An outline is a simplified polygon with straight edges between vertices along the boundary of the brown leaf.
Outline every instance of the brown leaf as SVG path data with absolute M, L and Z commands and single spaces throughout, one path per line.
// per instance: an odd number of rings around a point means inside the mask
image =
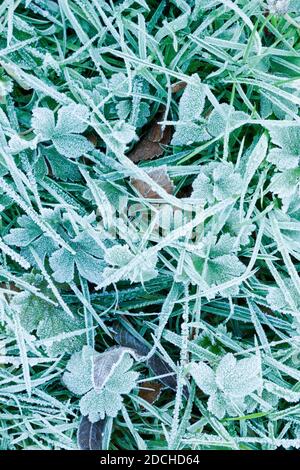
M 150 126 L 147 130 L 141 137 L 139 141 L 128 155 L 129 159 L 136 163 L 140 161 L 145 161 L 150 160 L 163 154 L 163 150 L 162 145 L 168 145 L 171 140 L 173 132 L 173 126 L 166 126 L 164 130 L 162 130 L 162 126 L 157 123 L 163 120 L 164 114 L 161 110 L 156 116 L 154 120 Z
M 167 173 L 167 166 L 162 166 L 157 168 L 156 168 L 149 171 L 148 174 L 152 179 L 164 189 L 167 193 L 172 194 L 174 188 L 172 183 Z M 139 179 L 131 178 L 130 181 L 132 185 L 144 198 L 155 199 L 159 199 L 160 197 L 155 190 L 152 189 L 148 184 L 143 181 Z
M 0 288 L 7 289 L 7 288 L 12 291 L 15 292 L 21 292 L 21 289 L 16 286 L 13 282 L 9 282 L 5 283 L 6 282 L 1 282 L 0 284 Z
M 187 83 L 183 81 L 179 81 L 181 82 L 178 82 L 172 85 L 171 89 L 172 93 L 176 93 L 182 90 L 186 87 Z
M 149 403 L 151 404 L 155 402 L 159 397 L 160 396 L 163 385 L 157 381 L 145 381 L 141 383 L 141 387 L 142 387 L 139 392 L 139 396 Z
M 85 137 L 95 146 L 93 147 L 97 147 L 98 141 L 97 135 L 92 133 L 90 133 Z

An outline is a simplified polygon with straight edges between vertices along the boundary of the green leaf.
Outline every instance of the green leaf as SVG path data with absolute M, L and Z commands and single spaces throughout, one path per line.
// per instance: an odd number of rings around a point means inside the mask
M 209 366 L 203 362 L 194 363 L 194 362 L 189 365 L 189 371 L 191 375 L 195 381 L 197 385 L 205 394 L 212 395 L 217 389 L 215 378 L 215 374 L 213 370 Z
M 222 113 L 217 108 L 213 110 L 208 119 L 207 130 L 211 136 L 216 137 L 225 133 L 226 125 L 229 130 L 242 121 L 248 120 L 249 116 L 244 112 L 236 111 L 232 106 L 225 103 L 221 103 L 220 106 Z
M 200 119 L 202 113 L 204 108 L 206 93 L 205 85 L 202 84 L 198 74 L 194 74 L 190 77 L 190 81 L 187 85 L 180 100 L 179 107 L 179 119 L 182 121 L 194 121 Z
M 110 276 L 120 268 L 124 267 L 136 257 L 129 249 L 128 245 L 116 245 L 106 250 L 104 258 L 106 262 L 114 267 L 106 267 L 103 274 L 104 278 Z M 145 259 L 143 264 L 138 263 L 125 274 L 121 279 L 127 279 L 133 282 L 143 282 L 148 281 L 154 278 L 158 275 L 158 271 L 156 270 L 157 258 L 157 254 L 154 254 Z
M 18 311 L 21 324 L 28 333 L 35 331 L 39 339 L 44 339 L 53 338 L 53 340 L 45 342 L 47 353 L 51 356 L 57 356 L 66 352 L 71 353 L 79 350 L 84 343 L 84 331 L 79 335 L 64 337 L 67 334 L 85 328 L 84 320 L 77 316 L 73 319 L 68 316 L 60 307 L 57 307 L 28 292 L 22 292 L 15 295 L 11 305 Z
M 216 371 L 216 381 L 218 388 L 224 392 L 224 394 L 234 398 L 244 397 L 254 392 L 262 387 L 261 368 L 261 361 L 259 356 L 257 355 L 237 361 L 233 354 L 227 353 L 221 360 Z
M 242 189 L 242 179 L 239 173 L 234 168 L 233 163 L 213 162 L 202 166 L 199 174 L 193 183 L 192 188 L 193 186 L 192 198 L 203 200 L 211 204 L 217 201 L 221 201 L 236 195 L 240 193 Z
M 69 390 L 78 395 L 83 395 L 80 401 L 80 410 L 83 415 L 88 417 L 91 422 L 95 422 L 107 416 L 115 417 L 122 406 L 123 400 L 122 395 L 128 394 L 135 386 L 139 374 L 130 370 L 133 364 L 133 360 L 128 352 L 128 348 L 119 347 L 109 349 L 101 354 L 95 352 L 92 348 L 85 346 L 81 353 L 76 353 L 72 356 L 67 365 L 67 369 L 63 376 L 63 381 Z
M 103 261 L 103 250 L 86 232 L 82 232 L 76 236 L 70 244 L 75 252 L 75 256 L 63 248 L 59 249 L 53 253 L 49 260 L 55 280 L 61 283 L 73 281 L 76 266 L 80 275 L 89 281 L 96 284 L 100 283 L 105 265 Z
M 86 106 L 78 104 L 72 104 L 70 105 L 61 107 L 58 112 L 57 122 L 55 126 L 55 119 L 53 111 L 46 108 L 35 108 L 33 112 L 32 123 L 32 127 L 39 138 L 43 141 L 52 140 L 54 146 L 59 153 L 69 158 L 78 158 L 82 155 L 94 149 L 94 146 L 84 136 L 78 135 L 86 130 L 88 126 L 89 111 Z

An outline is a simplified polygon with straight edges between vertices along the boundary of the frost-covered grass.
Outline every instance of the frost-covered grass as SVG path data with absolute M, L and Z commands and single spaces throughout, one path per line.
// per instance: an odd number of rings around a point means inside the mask
M 2 0 L 0 7 L 0 449 L 75 449 L 79 447 L 119 449 L 254 449 L 300 448 L 300 116 L 300 0 L 119 0 Z

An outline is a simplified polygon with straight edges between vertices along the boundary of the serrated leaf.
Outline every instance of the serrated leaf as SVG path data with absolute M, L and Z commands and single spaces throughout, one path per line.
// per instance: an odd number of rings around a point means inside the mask
M 218 109 L 214 109 L 210 115 L 208 119 L 207 130 L 211 136 L 216 137 L 225 133 L 226 125 L 229 130 L 241 121 L 247 120 L 249 117 L 246 113 L 234 110 L 233 106 L 224 103 L 220 104 L 222 114 Z
M 80 350 L 84 342 L 84 333 L 68 337 L 64 337 L 65 334 L 71 333 L 84 328 L 84 321 L 76 315 L 75 318 L 70 318 L 60 307 L 56 307 L 28 292 L 20 292 L 14 296 L 11 304 L 18 312 L 22 327 L 29 333 L 36 331 L 37 336 L 40 340 L 51 338 L 51 342 L 46 342 L 46 348 L 49 355 L 53 356 L 57 356 L 66 352 L 71 353 Z
M 84 346 L 81 353 L 77 353 L 72 356 L 67 365 L 66 371 L 63 376 L 63 381 L 69 390 L 78 395 L 83 395 L 79 402 L 81 412 L 83 416 L 88 416 L 89 421 L 94 423 L 108 416 L 115 417 L 122 406 L 123 400 L 122 395 L 127 394 L 135 387 L 137 378 L 139 374 L 130 370 L 133 364 L 133 360 L 130 356 L 127 348 L 119 348 L 109 349 L 101 355 L 88 346 Z
M 77 104 L 73 104 L 61 107 L 58 112 L 57 117 L 57 122 L 55 128 L 55 135 L 63 135 L 72 133 L 79 134 L 84 132 L 88 128 L 89 111 L 87 107 L 83 105 Z
M 242 189 L 242 180 L 241 176 L 234 168 L 233 163 L 213 162 L 202 166 L 199 174 L 192 184 L 193 190 L 191 197 L 212 203 L 216 201 L 221 201 L 227 198 L 229 198 L 240 193 Z
M 204 107 L 206 95 L 206 90 L 205 85 L 202 84 L 198 74 L 194 74 L 190 77 L 190 81 L 185 88 L 182 96 L 179 103 L 179 119 L 182 121 L 193 121 L 198 120 L 201 116 Z
M 249 358 L 242 359 L 237 361 L 233 354 L 227 353 L 221 360 L 216 371 L 216 383 L 219 389 L 231 397 L 235 398 L 244 397 L 254 392 L 262 387 L 261 370 L 261 362 L 260 357 L 256 355 Z
M 56 125 L 55 122 L 54 112 L 46 108 L 37 108 L 33 110 L 32 125 L 35 132 L 40 139 L 45 141 L 52 140 L 54 146 L 59 153 L 69 158 L 78 158 L 82 155 L 94 149 L 92 143 L 85 137 L 79 134 L 85 131 L 88 127 L 89 111 L 86 106 L 78 104 L 73 104 L 66 106 L 62 106 L 59 110 Z
M 93 283 L 99 283 L 102 278 L 103 271 L 105 264 L 103 261 L 103 250 L 86 232 L 82 232 L 76 236 L 70 244 L 71 244 L 75 252 L 74 255 L 63 248 L 56 251 L 52 254 L 49 260 L 50 265 L 53 271 L 53 275 L 57 282 L 70 282 L 74 279 L 75 265 L 81 276 Z
M 52 137 L 53 144 L 57 151 L 66 157 L 75 159 L 88 152 L 94 149 L 94 147 L 90 141 L 83 136 L 74 134 L 65 135 L 61 135 Z
M 136 257 L 129 249 L 128 245 L 116 245 L 106 250 L 104 258 L 107 264 L 110 264 L 114 267 L 108 267 L 104 269 L 103 275 L 104 277 L 112 275 L 116 271 L 120 268 L 124 267 Z M 142 265 L 140 264 L 136 265 L 127 272 L 122 278 L 130 280 L 132 282 L 144 282 L 152 279 L 156 277 L 158 273 L 156 269 L 157 255 L 153 254 L 154 255 L 149 256 Z
M 62 379 L 64 384 L 70 391 L 76 395 L 82 395 L 91 390 L 93 386 L 92 377 L 92 363 L 95 353 L 95 351 L 89 346 L 84 346 L 82 351 L 76 353 L 72 355 L 68 362 Z
M 205 393 L 211 396 L 217 389 L 215 378 L 215 374 L 213 370 L 209 366 L 203 362 L 194 363 L 194 362 L 189 365 L 189 371 L 191 375 L 195 381 L 198 387 Z
M 190 145 L 195 143 L 204 142 L 210 139 L 211 137 L 206 128 L 205 124 L 198 124 L 190 122 L 178 122 L 176 125 L 176 129 L 171 142 L 173 146 L 174 145 Z
M 47 108 L 35 108 L 33 111 L 31 124 L 36 134 L 41 136 L 44 140 L 50 140 L 54 132 L 55 126 L 55 121 L 54 112 Z

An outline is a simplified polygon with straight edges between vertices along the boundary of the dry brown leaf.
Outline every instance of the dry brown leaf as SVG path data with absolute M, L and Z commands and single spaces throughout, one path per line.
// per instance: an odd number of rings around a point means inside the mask
M 0 284 L 0 288 L 7 289 L 7 288 L 13 292 L 21 292 L 21 289 L 16 286 L 13 282 L 9 282 L 5 283 L 6 282 L 1 282 Z
M 166 126 L 164 130 L 162 130 L 162 126 L 158 122 L 162 121 L 164 116 L 164 112 L 160 111 L 156 116 L 154 120 L 150 126 L 147 130 L 141 137 L 139 141 L 128 155 L 129 159 L 136 163 L 140 161 L 145 161 L 150 160 L 163 154 L 163 150 L 162 145 L 168 145 L 171 140 L 173 132 L 173 126 Z
M 167 192 L 167 193 L 172 194 L 174 188 L 172 183 L 167 173 L 167 168 L 165 165 L 160 167 L 153 169 L 147 172 L 149 176 Z M 155 199 L 159 199 L 160 197 L 155 190 L 154 190 L 145 182 L 139 179 L 131 178 L 130 181 L 132 185 L 144 198 Z
M 90 133 L 85 137 L 95 146 L 93 147 L 97 147 L 98 141 L 97 135 L 92 133 Z
M 159 397 L 163 386 L 160 382 L 156 381 L 145 381 L 141 383 L 141 387 L 142 387 L 139 392 L 139 396 L 149 403 L 151 404 L 155 402 Z
M 172 93 L 176 93 L 182 90 L 186 87 L 187 83 L 184 81 L 180 81 L 172 85 L 171 89 Z

